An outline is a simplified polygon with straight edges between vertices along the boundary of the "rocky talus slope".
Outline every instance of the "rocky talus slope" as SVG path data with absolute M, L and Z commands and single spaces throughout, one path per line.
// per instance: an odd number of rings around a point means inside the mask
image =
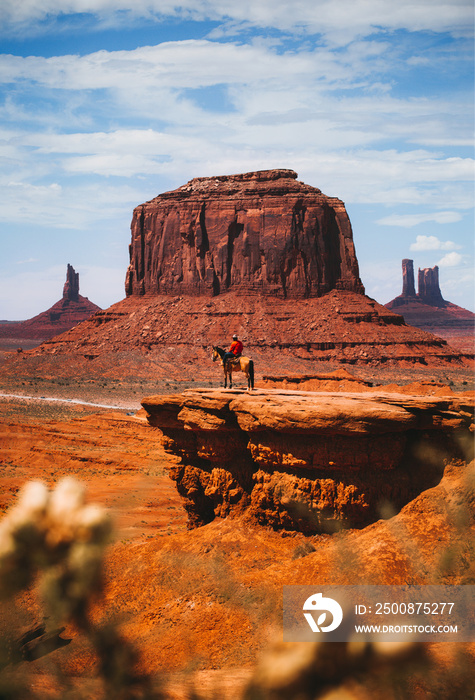
M 289 301 L 256 296 L 243 297 L 234 293 L 223 294 L 206 300 L 201 297 L 172 297 L 166 296 L 130 297 L 101 312 L 70 331 L 45 343 L 32 353 L 45 362 L 48 356 L 70 354 L 78 363 L 92 359 L 87 371 L 94 372 L 97 367 L 110 368 L 121 354 L 136 355 L 141 365 L 152 364 L 154 373 L 166 366 L 173 375 L 180 369 L 180 374 L 203 379 L 218 375 L 210 362 L 211 348 L 215 345 L 228 346 L 231 334 L 236 331 L 245 344 L 244 354 L 253 356 L 258 372 L 308 371 L 313 364 L 321 362 L 372 367 L 405 365 L 410 366 L 461 367 L 470 362 L 470 356 L 456 351 L 442 339 L 405 324 L 402 318 L 366 296 L 346 291 L 334 290 L 320 298 Z

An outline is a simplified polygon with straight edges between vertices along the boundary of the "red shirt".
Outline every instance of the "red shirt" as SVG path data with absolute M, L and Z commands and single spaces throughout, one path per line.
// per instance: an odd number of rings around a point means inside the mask
M 237 340 L 234 340 L 230 348 L 230 352 L 231 352 L 236 355 L 236 356 L 241 354 L 243 349 L 243 345 L 241 341 Z

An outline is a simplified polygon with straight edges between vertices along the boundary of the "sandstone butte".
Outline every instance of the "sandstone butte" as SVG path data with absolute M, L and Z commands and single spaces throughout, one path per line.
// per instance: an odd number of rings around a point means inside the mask
M 474 396 L 413 396 L 373 390 L 365 393 L 301 392 L 266 389 L 252 392 L 233 390 L 207 390 L 200 389 L 176 395 L 146 397 L 142 402 L 149 424 L 161 429 L 164 448 L 180 460 L 169 469 L 188 513 L 190 527 L 203 525 L 218 517 L 248 513 L 259 523 L 276 529 L 297 530 L 309 535 L 325 532 L 334 532 L 343 527 L 362 527 L 379 519 L 386 509 L 396 512 L 423 491 L 439 483 L 445 466 L 450 460 L 473 460 Z
M 148 372 L 176 372 L 179 366 L 187 376 L 196 371 L 210 377 L 210 347 L 229 344 L 231 334 L 236 331 L 243 340 L 246 353 L 255 357 L 257 370 L 265 367 L 273 372 L 306 371 L 316 362 L 359 364 L 374 368 L 383 365 L 459 366 L 474 358 L 450 347 L 443 339 L 405 324 L 403 318 L 366 296 L 360 277 L 350 221 L 343 202 L 297 180 L 297 174 L 291 170 L 270 170 L 227 176 L 196 178 L 172 192 L 166 192 L 134 209 L 131 228 L 130 263 L 125 277 L 126 298 L 87 320 L 78 327 L 42 345 L 35 353 L 45 362 L 48 355 L 73 355 L 78 363 L 92 359 L 87 372 L 109 371 L 120 353 L 137 357 L 136 370 L 148 363 Z
M 49 339 L 67 331 L 98 312 L 101 308 L 79 293 L 79 275 L 69 263 L 68 263 L 65 283 L 63 289 L 62 298 L 47 310 L 28 320 L 21 322 L 0 323 L 0 338 L 33 339 L 40 341 L 45 339 Z
M 320 190 L 297 181 L 297 174 L 290 170 L 272 170 L 225 177 L 196 178 L 174 191 L 166 193 L 136 208 L 133 215 L 129 265 L 126 281 L 126 295 L 158 294 L 215 296 L 223 292 L 236 291 L 246 295 L 256 293 L 287 298 L 320 297 L 333 289 L 344 289 L 352 292 L 363 293 L 354 246 L 351 226 L 343 201 L 325 196 Z
M 427 331 L 441 336 L 450 342 L 454 348 L 474 352 L 475 328 L 475 314 L 443 298 L 439 283 L 439 267 L 418 269 L 418 290 L 416 294 L 413 261 L 409 259 L 402 259 L 402 267 L 403 287 L 400 295 L 385 305 L 389 309 L 403 316 L 407 323 Z

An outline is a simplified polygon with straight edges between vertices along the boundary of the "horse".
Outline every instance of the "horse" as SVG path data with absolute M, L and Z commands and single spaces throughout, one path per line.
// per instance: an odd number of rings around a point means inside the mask
M 228 360 L 224 364 L 224 356 L 226 351 L 219 347 L 215 346 L 213 348 L 212 359 L 214 363 L 220 357 L 224 372 L 224 388 L 227 388 L 227 380 L 228 374 L 230 379 L 229 388 L 232 388 L 232 373 L 235 372 L 241 371 L 246 375 L 248 383 L 248 390 L 254 389 L 254 364 L 253 360 L 245 356 L 241 356 L 235 360 Z

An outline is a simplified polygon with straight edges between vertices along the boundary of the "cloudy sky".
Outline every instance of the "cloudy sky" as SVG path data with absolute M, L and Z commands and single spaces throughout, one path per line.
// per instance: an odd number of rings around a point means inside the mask
M 472 0 L 208 0 L 63 0 L 2 0 L 0 11 L 0 190 L 0 319 L 29 319 L 60 299 L 68 262 L 80 273 L 80 292 L 104 308 L 123 298 L 132 208 L 193 178 L 277 167 L 296 169 L 301 180 L 345 201 L 352 224 L 362 280 L 369 295 L 384 304 L 401 292 L 401 259 L 412 258 L 416 268 L 439 265 L 443 297 L 466 308 L 474 310 L 473 23 Z

